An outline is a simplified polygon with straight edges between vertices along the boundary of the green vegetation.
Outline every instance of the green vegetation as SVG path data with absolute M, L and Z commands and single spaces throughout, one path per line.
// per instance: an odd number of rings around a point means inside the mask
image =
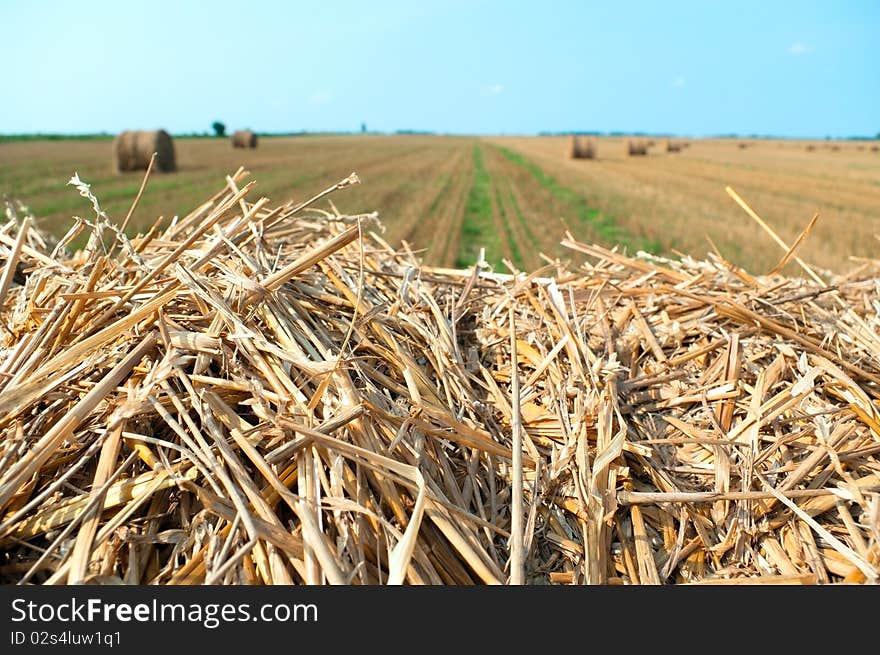
M 455 261 L 456 267 L 465 268 L 473 265 L 479 256 L 480 249 L 485 248 L 485 260 L 498 271 L 503 267 L 500 238 L 494 223 L 492 201 L 490 191 L 491 181 L 483 161 L 483 153 L 480 145 L 475 145 L 473 150 L 474 178 L 467 198 L 462 222 L 460 242 Z
M 51 133 L 29 133 L 7 134 L 0 134 L 0 143 L 18 142 L 25 141 L 39 141 L 43 140 L 52 141 L 73 140 L 86 141 L 111 140 L 114 135 L 101 132 L 103 133 L 75 134 Z
M 562 185 L 552 176 L 545 172 L 542 168 L 519 153 L 500 146 L 495 146 L 507 159 L 530 172 L 539 184 L 555 198 L 565 204 L 583 228 L 591 228 L 597 235 L 599 239 L 610 245 L 620 244 L 630 250 L 639 249 L 655 253 L 664 251 L 660 241 L 636 237 L 624 233 L 616 223 L 613 217 L 604 214 L 597 209 L 590 206 L 587 198 L 580 193 Z

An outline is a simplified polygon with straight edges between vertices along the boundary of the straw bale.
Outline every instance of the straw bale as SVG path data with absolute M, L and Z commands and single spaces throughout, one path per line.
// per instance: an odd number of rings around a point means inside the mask
M 597 148 L 596 139 L 592 137 L 573 135 L 571 138 L 571 158 L 578 159 L 595 159 L 597 152 Z
M 256 133 L 250 130 L 237 130 L 231 136 L 231 143 L 234 148 L 257 148 L 257 137 Z
M 359 182 L 354 173 L 305 203 L 270 206 L 240 168 L 210 200 L 169 226 L 133 240 L 97 247 L 107 226 L 95 221 L 95 237 L 84 250 L 70 254 L 39 239 L 28 218 L 9 211 L 0 250 L 6 275 L 21 262 L 29 273 L 22 285 L 8 285 L 0 307 L 0 582 L 11 584 L 121 583 L 126 584 L 497 584 L 875 584 L 880 576 L 880 352 L 877 262 L 863 262 L 852 274 L 818 274 L 787 250 L 782 259 L 800 262 L 804 276 L 752 275 L 719 258 L 632 256 L 562 235 L 573 263 L 551 277 L 433 268 L 380 239 L 376 214 L 346 215 L 321 209 L 322 198 Z
M 627 139 L 627 153 L 631 156 L 642 156 L 647 155 L 648 150 L 648 146 L 646 141 L 642 139 Z
M 172 172 L 177 170 L 173 140 L 169 133 L 162 129 L 151 131 L 138 130 L 121 132 L 115 137 L 112 147 L 114 169 L 119 172 L 147 170 L 150 160 L 155 152 L 156 156 L 155 169 L 162 172 Z

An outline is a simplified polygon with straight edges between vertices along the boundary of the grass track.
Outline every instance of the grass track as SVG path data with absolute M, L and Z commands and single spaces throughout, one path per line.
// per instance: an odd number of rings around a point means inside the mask
M 484 256 L 486 261 L 496 269 L 502 268 L 502 251 L 501 236 L 496 229 L 491 191 L 491 182 L 483 161 L 483 151 L 479 143 L 473 146 L 473 157 L 474 175 L 465 206 L 464 215 L 461 226 L 461 239 L 455 257 L 455 266 L 462 268 L 472 266 L 479 258 L 481 249 L 485 250 Z
M 599 241 L 607 245 L 618 244 L 632 251 L 634 248 L 661 254 L 663 247 L 659 241 L 640 238 L 625 233 L 612 217 L 591 206 L 585 196 L 561 184 L 552 176 L 522 154 L 501 146 L 495 146 L 504 157 L 531 173 L 540 186 L 545 189 L 557 199 L 569 207 L 581 230 L 591 230 L 595 232 Z

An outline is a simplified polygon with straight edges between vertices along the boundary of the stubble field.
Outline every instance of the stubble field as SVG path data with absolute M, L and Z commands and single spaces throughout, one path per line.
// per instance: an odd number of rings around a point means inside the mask
M 353 136 L 263 137 L 256 150 L 233 149 L 227 139 L 175 139 L 179 171 L 153 174 L 131 222 L 131 233 L 146 231 L 161 215 L 166 222 L 192 211 L 241 165 L 256 182 L 255 196 L 264 195 L 276 202 L 305 200 L 355 171 L 363 183 L 331 196 L 339 211 L 349 213 L 377 212 L 385 230 L 381 236 L 395 248 L 403 244 L 418 252 L 427 264 L 445 267 L 469 267 L 482 253 L 496 271 L 532 270 L 557 258 L 569 261 L 573 255 L 559 244 L 569 230 L 578 240 L 665 255 L 689 254 L 702 260 L 715 249 L 726 261 L 758 274 L 772 269 L 785 252 L 724 190 L 729 185 L 790 245 L 818 212 L 819 219 L 797 254 L 817 268 L 842 273 L 857 266 L 859 258 L 875 258 L 880 210 L 880 156 L 869 143 L 828 143 L 781 140 L 750 140 L 744 149 L 734 139 L 696 139 L 680 153 L 667 153 L 660 138 L 645 157 L 627 157 L 624 138 L 599 138 L 596 160 L 570 159 L 568 137 L 481 137 L 412 135 L 359 135 Z M 110 140 L 30 141 L 0 143 L 0 195 L 18 199 L 27 205 L 41 228 L 61 236 L 76 217 L 92 218 L 91 204 L 65 183 L 75 172 L 92 187 L 104 210 L 118 222 L 125 216 L 142 181 L 142 173 L 117 174 L 112 170 Z M 798 266 L 791 262 L 783 272 L 795 274 Z
M 566 138 L 383 136 L 264 138 L 256 151 L 234 150 L 225 139 L 177 139 L 178 173 L 153 175 L 129 228 L 151 236 L 118 244 L 102 219 L 88 249 L 58 252 L 12 212 L 2 232 L 0 424 L 0 581 L 17 584 L 615 584 L 877 584 L 880 557 L 877 401 L 880 397 L 876 238 L 879 156 L 867 146 L 771 142 L 695 141 L 681 153 L 666 153 L 660 142 L 647 157 L 627 158 L 622 139 L 600 139 L 597 160 L 571 160 Z M 28 204 L 39 228 L 59 234 L 94 217 L 91 192 L 117 224 L 127 215 L 144 176 L 112 172 L 109 139 L 88 141 L 0 143 L 0 193 Z M 766 274 L 817 212 L 821 217 L 798 253 L 813 265 L 840 271 L 872 258 L 860 273 L 823 280 Z M 428 269 L 353 225 L 352 215 L 377 211 L 385 243 L 420 251 Z M 354 173 L 363 180 L 314 203 L 342 220 L 324 220 L 294 207 Z M 691 253 L 697 260 L 655 263 L 593 247 L 589 243 L 662 254 Z M 526 279 L 441 270 L 470 266 L 483 254 L 496 270 L 542 271 Z M 781 248 L 725 191 L 729 184 L 779 233 Z M 580 244 L 567 251 L 559 244 L 568 231 Z M 729 267 L 703 260 L 712 247 Z M 92 189 L 67 185 L 74 172 Z

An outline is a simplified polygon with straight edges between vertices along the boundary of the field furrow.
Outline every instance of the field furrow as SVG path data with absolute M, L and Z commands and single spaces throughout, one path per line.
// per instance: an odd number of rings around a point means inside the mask
M 726 194 L 725 186 L 733 187 L 786 243 L 792 243 L 816 212 L 820 218 L 797 254 L 818 269 L 839 270 L 852 268 L 854 259 L 874 257 L 880 226 L 880 156 L 866 147 L 844 146 L 835 151 L 817 142 L 809 152 L 801 142 L 755 140 L 743 150 L 731 139 L 696 139 L 681 153 L 666 153 L 660 141 L 645 157 L 627 157 L 624 138 L 600 137 L 595 160 L 570 159 L 568 137 L 483 137 L 367 134 L 264 137 L 256 150 L 235 149 L 223 138 L 175 138 L 178 172 L 154 174 L 128 228 L 132 235 L 153 224 L 161 212 L 174 211 L 181 217 L 199 205 L 231 173 L 243 166 L 257 183 L 252 197 L 267 196 L 272 202 L 303 201 L 356 171 L 363 182 L 334 195 L 333 202 L 343 213 L 377 212 L 384 227 L 383 238 L 396 247 L 405 241 L 428 265 L 471 266 L 482 248 L 495 270 L 506 270 L 503 259 L 527 270 L 553 259 L 573 256 L 558 244 L 567 230 L 583 241 L 662 254 L 686 253 L 702 259 L 715 247 L 730 262 L 758 273 L 772 268 L 784 254 L 779 245 Z M 117 223 L 126 214 L 142 182 L 142 172 L 118 174 L 111 169 L 111 139 L 39 140 L 0 142 L 0 195 L 22 201 L 36 217 L 36 226 L 58 236 L 68 230 L 76 215 L 88 220 L 94 217 L 92 205 L 67 183 L 75 172 L 92 187 L 104 210 Z M 798 264 L 790 261 L 784 273 L 795 274 Z M 83 233 L 71 246 L 81 247 L 88 235 Z
M 439 266 L 453 266 L 460 238 L 460 234 L 466 201 L 474 173 L 470 145 L 465 152 L 459 156 L 457 165 L 442 192 L 437 198 L 438 202 L 432 205 L 428 214 L 419 225 L 413 236 L 413 244 L 426 249 L 424 262 Z
M 468 154 L 467 148 L 462 147 L 446 154 L 441 162 L 424 178 L 422 187 L 419 189 L 412 207 L 405 220 L 389 227 L 390 239 L 411 244 L 418 242 L 421 248 L 434 243 L 436 236 L 434 226 L 434 217 L 441 204 L 448 201 L 453 178 L 462 165 L 462 161 Z
M 627 157 L 622 139 L 600 137 L 596 160 L 574 160 L 569 157 L 567 137 L 517 138 L 490 138 L 491 142 L 522 156 L 602 213 L 613 216 L 623 232 L 658 253 L 682 252 L 703 259 L 711 249 L 710 239 L 729 262 L 758 272 L 771 269 L 784 252 L 725 192 L 726 185 L 734 189 L 790 244 L 818 211 L 820 219 L 798 254 L 816 267 L 840 271 L 853 266 L 849 257 L 870 257 L 875 255 L 876 234 L 880 231 L 880 156 L 851 147 L 835 152 L 818 147 L 808 152 L 802 142 L 757 141 L 747 149 L 739 149 L 734 141 L 721 139 L 696 139 L 682 153 L 665 153 L 659 144 L 645 157 Z M 793 275 L 798 269 L 797 263 L 789 263 L 785 272 Z
M 492 180 L 496 211 L 502 222 L 510 252 L 511 261 L 520 271 L 530 271 L 541 265 L 541 253 L 547 251 L 547 246 L 555 247 L 553 241 L 546 242 L 533 230 L 530 222 L 523 213 L 514 193 L 515 187 L 507 169 L 509 164 L 495 147 L 486 148 L 486 165 Z

